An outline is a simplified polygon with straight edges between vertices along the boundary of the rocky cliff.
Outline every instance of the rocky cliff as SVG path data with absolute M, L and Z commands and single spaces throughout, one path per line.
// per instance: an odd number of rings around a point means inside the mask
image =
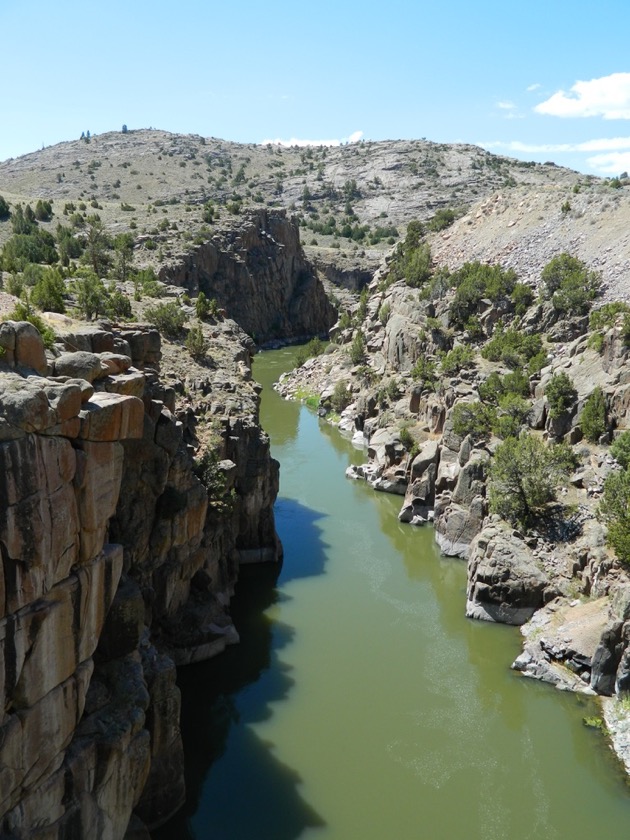
M 335 313 L 313 268 L 306 260 L 300 245 L 298 227 L 288 219 L 283 211 L 260 210 L 247 213 L 240 224 L 230 226 L 218 232 L 194 252 L 172 267 L 166 266 L 160 270 L 160 279 L 183 288 L 195 295 L 201 291 L 209 298 L 214 298 L 247 333 L 261 343 L 279 339 L 307 338 L 319 334 L 326 334 L 336 319 Z
M 219 342 L 234 363 L 220 372 L 188 363 L 189 379 L 166 385 L 160 377 L 161 341 L 156 330 L 138 325 L 84 328 L 67 325 L 53 353 L 46 355 L 39 332 L 31 324 L 7 321 L 0 328 L 2 367 L 0 371 L 0 551 L 0 638 L 2 642 L 0 744 L 0 809 L 3 837 L 124 837 L 131 816 L 149 826 L 161 823 L 181 804 L 185 792 L 175 664 L 212 656 L 238 637 L 226 610 L 242 562 L 279 559 L 281 551 L 275 532 L 272 508 L 278 485 L 278 469 L 257 419 L 258 392 L 249 375 L 249 353 L 235 324 L 224 322 Z M 213 440 L 199 441 L 197 424 L 201 415 L 212 416 Z M 194 455 L 204 451 L 209 455 L 205 462 Z

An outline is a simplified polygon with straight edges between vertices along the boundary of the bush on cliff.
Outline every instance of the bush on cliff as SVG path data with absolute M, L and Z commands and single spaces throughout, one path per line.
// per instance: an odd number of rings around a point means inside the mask
M 444 355 L 441 361 L 441 369 L 443 374 L 447 376 L 452 376 L 459 373 L 463 369 L 469 368 L 474 366 L 474 353 L 469 347 L 462 345 L 458 345 Z
M 424 230 L 422 224 L 418 222 L 411 222 L 408 226 L 405 241 L 399 245 L 391 262 L 390 269 L 387 279 L 387 284 L 400 280 L 404 280 L 408 286 L 418 288 L 431 278 L 432 264 L 431 252 L 429 244 L 421 240 Z
M 514 525 L 528 527 L 543 514 L 545 507 L 556 498 L 557 489 L 574 464 L 574 457 L 568 445 L 547 446 L 538 438 L 523 432 L 518 438 L 510 437 L 498 446 L 491 464 L 489 488 L 490 510 Z
M 546 265 L 541 274 L 544 294 L 547 298 L 551 298 L 553 306 L 561 315 L 574 316 L 582 316 L 588 314 L 593 301 L 599 293 L 601 285 L 601 277 L 597 272 L 589 270 L 581 260 L 566 253 L 562 253 L 554 258 Z
M 161 333 L 170 338 L 176 338 L 180 336 L 187 316 L 175 301 L 170 302 L 158 304 L 152 307 L 148 307 L 145 314 L 147 319 L 154 324 Z
M 456 287 L 456 293 L 450 308 L 451 319 L 454 325 L 463 329 L 470 318 L 477 312 L 480 302 L 484 299 L 488 299 L 494 303 L 502 300 L 509 299 L 516 285 L 516 273 L 511 269 L 505 270 L 496 265 L 489 265 L 476 261 L 465 264 L 451 275 L 451 283 Z
M 355 365 L 359 365 L 364 363 L 366 359 L 366 353 L 365 342 L 362 331 L 358 330 L 355 334 L 349 352 L 351 361 Z
M 11 214 L 9 205 L 5 198 L 0 195 L 0 221 L 3 221 L 9 218 Z
M 577 397 L 577 393 L 569 376 L 562 371 L 561 373 L 553 375 L 545 389 L 545 395 L 549 404 L 550 414 L 551 418 L 557 418 L 564 412 L 569 410 L 573 405 Z
M 580 426 L 585 437 L 591 442 L 596 443 L 599 439 L 606 431 L 606 404 L 604 395 L 602 389 L 598 386 L 594 390 L 585 403 L 580 419 Z
M 611 473 L 606 479 L 599 509 L 599 514 L 607 525 L 607 542 L 612 547 L 620 561 L 626 564 L 630 564 L 630 471 L 626 470 Z
M 478 401 L 474 402 L 467 402 L 461 401 L 454 406 L 452 414 L 452 425 L 454 433 L 462 438 L 470 434 L 474 441 L 479 441 L 490 437 L 497 417 L 496 408 Z
M 539 354 L 542 349 L 542 338 L 537 334 L 527 335 L 518 330 L 512 328 L 504 329 L 499 325 L 495 331 L 493 337 L 484 347 L 481 352 L 482 356 L 491 361 L 500 362 L 513 369 L 518 368 Z
M 630 431 L 625 431 L 615 438 L 610 448 L 610 453 L 624 469 L 628 469 L 630 466 Z

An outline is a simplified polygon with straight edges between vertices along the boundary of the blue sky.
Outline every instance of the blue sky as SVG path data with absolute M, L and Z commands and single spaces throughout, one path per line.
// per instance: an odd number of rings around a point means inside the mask
M 462 141 L 478 144 L 498 153 L 529 160 L 550 161 L 603 176 L 630 171 L 630 3 L 626 0 L 530 0 L 520 3 L 490 0 L 437 2 L 394 0 L 376 4 L 355 0 L 320 0 L 316 3 L 276 0 L 168 0 L 109 0 L 99 3 L 88 0 L 0 0 L 4 84 L 0 100 L 0 161 L 90 132 L 150 127 L 246 142 L 421 138 L 442 142 Z

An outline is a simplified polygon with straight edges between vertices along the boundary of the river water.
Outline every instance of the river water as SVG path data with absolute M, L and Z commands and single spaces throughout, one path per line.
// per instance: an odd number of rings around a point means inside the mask
M 418 529 L 397 522 L 400 500 L 344 478 L 345 467 L 365 456 L 305 407 L 282 400 L 270 387 L 282 371 L 292 368 L 295 347 L 257 356 L 253 374 L 264 387 L 261 420 L 271 437 L 273 454 L 281 462 L 281 488 L 276 510 L 277 527 L 286 551 L 279 579 L 273 569 L 245 568 L 232 611 L 242 641 L 217 659 L 181 670 L 183 732 L 186 752 L 188 801 L 180 813 L 153 837 L 237 840 L 482 840 L 630 838 L 630 796 L 620 767 L 599 732 L 583 725 L 584 716 L 599 714 L 593 702 L 523 678 L 508 669 L 520 649 L 518 629 L 464 619 L 466 563 L 439 556 L 430 528 Z

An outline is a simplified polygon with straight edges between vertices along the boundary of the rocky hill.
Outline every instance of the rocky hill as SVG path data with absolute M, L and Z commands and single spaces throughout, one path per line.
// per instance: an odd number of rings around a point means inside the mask
M 191 250 L 196 238 L 206 239 L 210 231 L 246 207 L 283 208 L 299 216 L 303 243 L 324 265 L 335 265 L 349 254 L 355 263 L 373 270 L 411 219 L 427 219 L 441 208 L 463 209 L 495 192 L 521 185 L 557 194 L 559 206 L 576 183 L 590 183 L 593 179 L 550 164 L 542 165 L 496 156 L 468 144 L 436 144 L 426 140 L 365 142 L 337 147 L 306 148 L 239 144 L 215 139 L 150 130 L 114 132 L 63 143 L 0 164 L 0 193 L 10 202 L 53 201 L 56 222 L 66 223 L 74 211 L 100 214 L 111 234 L 131 229 L 137 241 L 139 263 L 169 265 Z M 208 201 L 213 205 L 212 222 L 202 211 Z M 0 223 L 0 245 L 9 230 Z

